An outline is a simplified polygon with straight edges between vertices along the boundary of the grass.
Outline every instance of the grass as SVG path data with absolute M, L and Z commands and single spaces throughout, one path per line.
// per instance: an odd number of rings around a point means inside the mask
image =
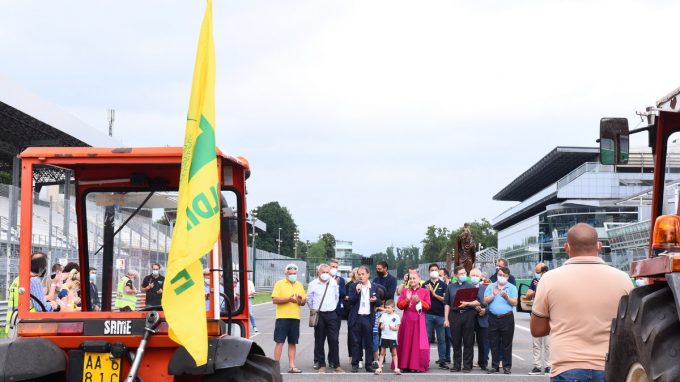
M 253 302 L 255 305 L 264 303 L 269 302 L 271 302 L 271 293 L 255 293 L 253 297 Z

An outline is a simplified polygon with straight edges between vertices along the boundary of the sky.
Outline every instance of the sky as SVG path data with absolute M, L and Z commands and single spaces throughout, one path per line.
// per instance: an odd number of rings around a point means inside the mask
M 628 117 L 632 129 L 640 120 L 635 114 L 680 85 L 676 26 L 680 3 L 669 1 L 351 1 L 215 0 L 213 18 L 217 60 L 216 111 L 217 145 L 226 152 L 247 157 L 253 170 L 248 186 L 248 208 L 276 200 L 289 209 L 299 227 L 301 240 L 316 240 L 321 233 L 332 232 L 338 240 L 352 240 L 355 252 L 367 255 L 395 246 L 419 245 L 429 224 L 455 229 L 465 222 L 493 218 L 516 203 L 491 200 L 494 195 L 556 146 L 596 146 L 600 117 Z M 57 2 L 0 0 L 0 74 L 103 132 L 108 132 L 107 109 L 117 110 L 113 136 L 127 146 L 181 146 L 198 36 L 205 1 L 79 1 Z M 643 145 L 645 138 L 633 138 L 632 145 Z

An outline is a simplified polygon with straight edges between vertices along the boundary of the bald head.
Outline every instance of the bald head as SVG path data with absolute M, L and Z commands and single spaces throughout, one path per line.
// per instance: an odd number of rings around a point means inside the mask
M 567 236 L 567 244 L 565 245 L 565 249 L 570 257 L 581 256 L 597 256 L 597 253 L 601 247 L 601 245 L 598 241 L 597 232 L 592 226 L 584 223 L 578 223 L 569 230 Z

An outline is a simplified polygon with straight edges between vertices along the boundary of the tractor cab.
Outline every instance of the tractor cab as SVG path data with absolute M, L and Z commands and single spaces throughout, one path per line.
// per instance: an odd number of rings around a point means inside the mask
M 250 173 L 248 161 L 217 151 L 219 188 L 193 201 L 188 212 L 189 223 L 197 224 L 204 218 L 219 212 L 221 228 L 218 243 L 201 259 L 204 270 L 205 314 L 195 318 L 207 321 L 209 344 L 209 364 L 197 368 L 186 351 L 169 338 L 160 300 L 147 291 L 161 295 L 172 280 L 150 279 L 150 283 L 161 283 L 151 289 L 143 281 L 156 267 L 165 270 L 176 216 L 182 147 L 146 148 L 54 148 L 30 148 L 21 153 L 20 259 L 14 294 L 16 305 L 10 307 L 9 339 L 0 342 L 0 379 L 17 380 L 44 378 L 48 380 L 121 380 L 134 366 L 140 379 L 156 381 L 205 381 L 220 374 L 249 375 L 249 368 L 256 364 L 262 379 L 251 377 L 247 380 L 280 380 L 278 365 L 267 359 L 259 346 L 249 340 L 248 304 L 240 303 L 236 296 L 247 296 L 247 283 L 243 282 L 235 292 L 236 280 L 247 280 L 245 180 Z M 48 266 L 61 261 L 76 264 L 79 271 L 50 275 L 49 271 L 32 269 L 32 256 L 37 253 L 45 255 Z M 63 197 L 64 224 L 45 233 L 46 220 L 52 218 L 53 210 L 47 201 Z M 67 206 L 72 203 L 76 207 L 73 214 Z M 26 369 L 27 362 L 36 367 Z

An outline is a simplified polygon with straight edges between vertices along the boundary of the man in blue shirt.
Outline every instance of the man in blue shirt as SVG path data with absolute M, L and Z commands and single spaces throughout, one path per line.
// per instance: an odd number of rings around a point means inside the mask
M 389 273 L 389 268 L 387 262 L 383 261 L 379 261 L 376 266 L 376 271 L 378 276 L 374 278 L 373 283 L 381 285 L 385 290 L 385 299 L 383 300 L 395 299 L 395 295 L 397 287 L 397 281 L 396 277 Z
M 498 343 L 502 341 L 503 346 L 502 350 L 503 356 L 503 370 L 505 374 L 511 374 L 512 350 L 512 344 L 514 333 L 514 321 L 513 308 L 517 303 L 518 292 L 516 287 L 512 284 L 508 282 L 510 272 L 507 267 L 500 267 L 497 272 L 497 281 L 487 287 L 484 297 L 484 303 L 488 305 L 489 323 L 489 341 L 491 346 L 492 360 L 492 366 L 487 373 L 499 373 L 500 356 Z

